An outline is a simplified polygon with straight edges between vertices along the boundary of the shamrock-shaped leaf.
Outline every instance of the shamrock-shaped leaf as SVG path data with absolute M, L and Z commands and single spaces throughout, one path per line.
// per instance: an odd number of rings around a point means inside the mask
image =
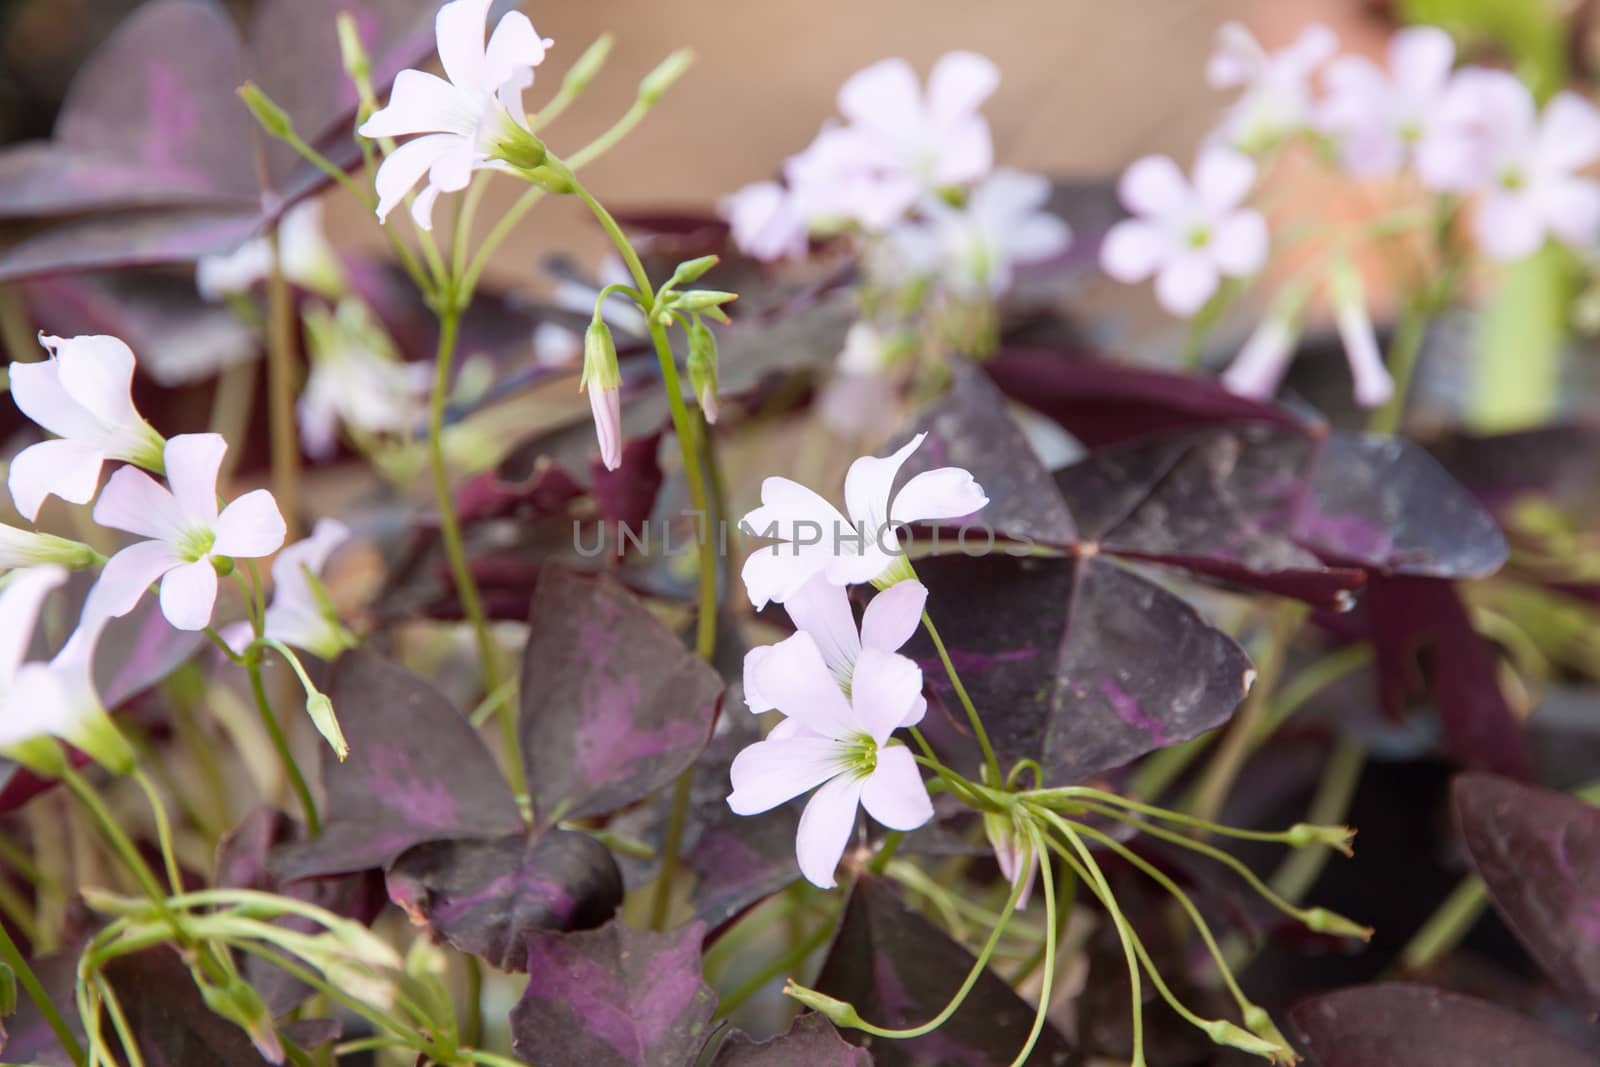
M 1315 1067 L 1507 1067 L 1515 1063 L 1542 1067 L 1577 1067 L 1594 1062 L 1589 1056 L 1552 1036 L 1518 1014 L 1474 998 L 1427 987 L 1395 983 L 1382 983 L 1336 992 L 1302 1002 L 1292 1010 L 1290 1018 L 1301 1045 Z
M 635 931 L 617 919 L 598 929 L 579 933 L 538 933 L 527 939 L 528 986 L 510 1015 L 514 1050 L 527 1063 L 582 1064 L 586 1067 L 681 1067 L 694 1062 L 710 1035 L 715 996 L 701 978 L 701 943 L 706 928 L 699 922 L 665 933 Z
M 1102 558 L 1017 558 L 998 554 L 980 558 L 949 556 L 917 561 L 918 575 L 929 588 L 929 611 L 939 619 L 942 636 L 1005 767 L 1026 757 L 1040 761 L 1048 785 L 1068 785 L 1124 764 L 1149 751 L 1191 738 L 1226 721 L 1247 692 L 1254 673 L 1241 648 L 1180 598 Z M 947 729 L 965 730 L 957 702 L 929 640 L 920 632 L 904 650 L 922 664 L 930 689 L 954 715 Z
M 502 970 L 520 971 L 527 965 L 527 938 L 532 931 L 587 929 L 609 920 L 622 900 L 622 880 L 611 853 L 590 835 L 551 829 L 530 839 L 521 833 L 486 841 L 462 839 L 424 843 L 403 853 L 386 874 L 390 897 L 410 914 L 414 922 L 429 927 L 458 948 L 476 954 Z
M 521 744 L 534 808 L 545 824 L 610 811 L 638 799 L 673 780 L 704 749 L 723 689 L 720 677 L 637 599 L 609 576 L 588 576 L 557 566 L 543 567 L 530 611 L 531 632 L 523 662 L 520 727 Z
M 710 1067 L 873 1067 L 873 1057 L 864 1049 L 848 1044 L 826 1018 L 816 1013 L 806 1013 L 795 1019 L 788 1032 L 764 1042 L 757 1042 L 740 1032 L 734 1032 L 718 1050 Z
M 491 755 L 466 718 L 426 681 L 368 651 L 346 651 L 333 666 L 329 691 L 351 751 L 342 764 L 323 748 L 323 775 L 330 816 L 321 838 L 288 846 L 279 851 L 273 867 L 284 880 L 345 873 L 385 866 L 409 847 L 424 842 L 476 837 L 490 838 L 520 831 L 524 827 L 514 800 Z
M 975 958 L 922 915 L 908 907 L 889 883 L 863 874 L 851 888 L 841 925 L 814 986 L 825 994 L 852 1003 L 863 1018 L 881 1027 L 900 1028 L 920 1025 L 940 1012 L 959 988 Z M 885 1067 L 1006 1067 L 1021 1049 L 1032 1026 L 1035 1010 L 994 973 L 985 969 L 957 1012 L 942 1026 L 924 1037 L 903 1041 L 872 1041 L 873 1061 Z M 1049 1022 L 1027 1063 L 1044 1067 L 1063 1067 L 1074 1060 L 1070 1044 Z
M 1458 776 L 1453 787 L 1454 806 L 1463 842 L 1496 907 L 1526 948 L 1555 982 L 1592 1011 L 1600 1007 L 1600 809 L 1575 797 L 1482 774 Z

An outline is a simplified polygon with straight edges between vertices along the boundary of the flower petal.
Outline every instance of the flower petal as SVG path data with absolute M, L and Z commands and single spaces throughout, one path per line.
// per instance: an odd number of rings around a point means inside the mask
M 46 565 L 13 572 L 0 591 L 0 691 L 13 680 L 32 641 L 40 609 L 47 596 L 66 581 L 68 574 L 63 567 Z
M 225 438 L 215 433 L 181 435 L 171 438 L 165 447 L 165 472 L 179 511 L 190 522 L 210 526 L 218 519 L 217 489 L 218 473 L 228 446 Z
M 1178 256 L 1164 264 L 1157 277 L 1156 292 L 1158 300 L 1169 312 L 1186 319 L 1199 311 L 1215 292 L 1218 282 L 1218 270 L 1212 259 L 1204 255 L 1191 253 Z
M 46 735 L 59 737 L 72 733 L 78 717 L 64 686 L 51 669 L 43 663 L 28 663 L 18 671 L 8 687 L 0 707 L 0 748 L 6 748 Z
M 1549 101 L 1542 114 L 1535 152 L 1538 165 L 1549 170 L 1569 173 L 1586 167 L 1600 157 L 1600 110 L 1579 94 L 1567 89 L 1559 93 Z
M 109 559 L 90 593 L 84 609 L 85 619 L 101 616 L 120 617 L 132 611 L 149 587 L 169 571 L 182 564 L 170 544 L 160 540 L 137 542 L 121 550 Z
M 1592 248 L 1600 239 L 1600 182 L 1593 178 L 1581 177 L 1553 183 L 1540 190 L 1540 200 L 1547 226 L 1564 243 L 1579 249 Z
M 1520 260 L 1538 251 L 1544 242 L 1545 234 L 1544 224 L 1535 202 L 1527 190 L 1515 192 L 1496 192 L 1485 195 L 1479 202 L 1474 219 L 1475 235 L 1484 249 L 1492 258 L 1505 262 Z
M 846 589 L 829 581 L 826 575 L 818 574 L 783 602 L 785 609 L 798 630 L 803 631 L 812 637 L 827 667 L 842 684 L 848 682 L 862 643 Z
M 432 133 L 468 134 L 477 120 L 470 97 L 459 89 L 435 75 L 412 69 L 404 69 L 396 76 L 387 105 L 371 115 L 358 131 L 362 136 L 373 139 Z
M 814 576 L 828 568 L 832 557 L 813 546 L 803 549 L 785 542 L 757 549 L 745 560 L 740 574 L 753 607 L 760 611 L 769 602 L 782 603 Z
M 907 831 L 921 826 L 930 820 L 934 813 L 930 797 L 911 751 L 902 744 L 880 748 L 875 769 L 865 782 L 861 795 L 861 803 L 871 817 L 889 829 Z
M 1399 30 L 1391 39 L 1389 46 L 1389 65 L 1397 84 L 1403 93 L 1414 100 L 1428 97 L 1440 90 L 1446 83 L 1455 59 L 1454 41 L 1448 33 L 1436 26 L 1413 26 Z
M 215 539 L 212 554 L 243 558 L 254 558 L 269 555 L 282 546 L 286 533 L 285 521 L 270 491 L 259 488 L 241 496 L 229 504 L 216 519 L 214 527 Z
M 874 596 L 865 609 L 860 629 L 860 643 L 862 647 L 889 652 L 896 651 L 907 642 L 919 626 L 928 595 L 926 587 L 920 581 L 908 580 L 898 583 Z
M 93 512 L 94 521 L 103 526 L 128 532 L 169 544 L 175 543 L 186 527 L 185 517 L 172 493 L 139 468 L 123 466 L 114 471 L 100 495 Z
M 551 41 L 540 36 L 527 16 L 521 12 L 513 10 L 503 15 L 489 39 L 485 52 L 485 71 L 497 90 L 501 88 L 522 69 L 535 67 L 542 63 Z M 531 84 L 531 71 L 527 76 L 527 84 Z
M 131 392 L 135 366 L 135 357 L 128 345 L 119 338 L 106 335 L 88 335 L 73 338 L 59 346 L 56 357 L 61 388 L 82 408 L 104 427 L 115 428 L 142 422 L 132 402 Z
M 744 700 L 749 711 L 755 714 L 759 714 L 775 709 L 775 704 L 760 690 L 760 664 L 772 651 L 773 646 L 756 646 L 746 652 L 743 663 L 743 677 L 742 684 Z
M 399 146 L 382 161 L 375 178 L 375 186 L 379 199 L 376 212 L 378 218 L 383 221 L 397 205 L 401 203 L 436 160 L 456 147 L 463 139 L 461 135 L 453 133 L 436 133 L 418 137 Z
M 1001 77 L 998 67 L 988 58 L 970 51 L 954 51 L 941 56 L 930 72 L 927 88 L 927 105 L 933 116 L 942 122 L 950 123 L 974 113 L 997 88 Z
M 908 524 L 931 519 L 951 519 L 970 515 L 987 505 L 988 498 L 970 472 L 962 468 L 944 467 L 921 473 L 910 479 L 894 498 L 890 516 L 896 524 Z
M 740 751 L 731 764 L 730 774 L 733 790 L 727 801 L 731 810 L 739 815 L 752 815 L 770 810 L 810 790 L 841 772 L 841 749 L 839 743 L 830 739 L 803 735 L 775 740 L 771 738 L 753 744 Z
M 1211 249 L 1215 263 L 1224 274 L 1235 277 L 1247 276 L 1261 269 L 1267 260 L 1270 241 L 1267 224 L 1263 216 L 1255 211 L 1248 210 L 1234 212 L 1218 220 L 1211 236 Z
M 906 718 L 909 711 L 921 695 L 923 682 L 922 671 L 913 660 L 899 654 L 868 648 L 858 658 L 852 682 L 852 706 L 855 722 L 882 746 Z
M 180 630 L 201 630 L 209 624 L 214 608 L 218 585 L 217 573 L 209 559 L 202 559 L 197 562 L 182 564 L 168 571 L 162 579 L 160 591 L 160 602 L 163 613 L 171 625 Z
M 856 815 L 865 779 L 852 775 L 841 775 L 824 784 L 813 796 L 803 811 L 797 832 L 796 847 L 797 860 L 802 873 L 812 884 L 825 889 L 835 886 L 834 873 L 855 827 Z
M 1176 163 L 1170 157 L 1154 155 L 1136 160 L 1123 174 L 1118 184 L 1118 194 L 1124 206 L 1137 215 L 1163 217 L 1189 203 L 1192 193 L 1189 183 Z
M 855 724 L 850 707 L 811 636 L 802 631 L 770 647 L 770 651 L 753 666 L 757 691 L 787 717 L 798 721 L 817 734 L 832 738 L 842 738 L 851 735 Z
M 890 514 L 890 498 L 895 478 L 904 462 L 926 437 L 926 433 L 919 433 L 889 457 L 864 456 L 854 461 L 847 472 L 844 491 L 847 511 L 853 523 L 866 523 L 868 538 L 879 538 Z
M 1197 197 L 1205 207 L 1216 213 L 1226 212 L 1237 206 L 1248 194 L 1255 181 L 1257 170 L 1253 161 L 1242 153 L 1228 147 L 1214 146 L 1206 149 L 1201 153 L 1196 164 L 1194 186 Z
M 93 443 L 61 437 L 24 448 L 12 459 L 8 472 L 8 483 L 14 504 L 21 515 L 30 521 L 35 521 L 45 498 L 52 494 L 75 504 L 86 504 L 92 499 L 99 484 L 104 455 Z
M 1266 400 L 1274 395 L 1293 357 L 1297 331 L 1292 325 L 1277 317 L 1267 317 L 1255 330 L 1221 377 L 1221 382 L 1226 389 L 1236 395 Z
M 446 74 L 454 85 L 487 93 L 498 87 L 488 82 L 485 58 L 486 52 L 485 39 L 488 13 L 493 0 L 452 0 L 439 9 L 435 21 L 437 51 Z
M 892 58 L 880 61 L 851 75 L 839 89 L 837 103 L 840 113 L 853 122 L 877 132 L 899 134 L 920 124 L 923 110 L 921 89 L 914 71 L 904 59 Z
M 1170 242 L 1163 230 L 1152 224 L 1139 219 L 1127 219 L 1114 224 L 1109 230 L 1101 247 L 1100 262 L 1102 269 L 1115 280 L 1130 284 L 1141 282 L 1151 276 L 1168 256 Z
M 105 432 L 104 427 L 67 392 L 61 381 L 59 361 L 53 358 L 32 362 L 14 362 L 10 364 L 10 393 L 19 409 L 30 419 L 46 430 L 61 437 L 97 441 Z M 71 344 L 71 340 L 41 335 L 41 343 L 52 350 Z
M 824 544 L 837 527 L 848 526 L 844 516 L 828 501 L 807 487 L 786 478 L 773 476 L 764 479 L 761 489 L 761 505 L 747 513 L 740 521 L 740 527 L 750 535 L 789 541 L 814 542 L 817 536 L 823 537 Z

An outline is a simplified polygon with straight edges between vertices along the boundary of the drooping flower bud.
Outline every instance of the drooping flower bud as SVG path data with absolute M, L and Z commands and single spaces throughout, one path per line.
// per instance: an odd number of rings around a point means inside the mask
M 715 336 L 709 327 L 697 317 L 688 330 L 689 350 L 687 366 L 691 387 L 708 423 L 715 424 L 718 416 L 718 351 Z
M 621 463 L 622 443 L 620 401 L 619 391 L 621 382 L 615 346 L 610 328 L 597 316 L 591 322 L 585 334 L 585 356 L 580 388 L 588 392 L 602 461 L 608 470 L 617 470 Z
M 359 28 L 353 15 L 347 11 L 341 11 L 336 18 L 336 28 L 342 66 L 347 75 L 358 85 L 370 79 L 371 67 L 370 58 L 360 35 Z
M 349 746 L 345 739 L 335 713 L 332 701 L 325 693 L 318 691 L 308 695 L 306 705 L 308 715 L 319 732 L 329 744 L 341 763 L 348 757 Z
M 1236 395 L 1266 400 L 1275 394 L 1292 359 L 1302 330 L 1302 313 L 1310 292 L 1310 283 L 1299 281 L 1289 284 L 1278 294 L 1264 319 L 1248 339 L 1221 378 L 1222 384 Z
M 1394 383 L 1384 364 L 1374 328 L 1368 311 L 1362 282 L 1352 263 L 1344 258 L 1335 267 L 1331 283 L 1331 294 L 1337 326 L 1354 381 L 1354 395 L 1358 404 L 1365 407 L 1377 407 L 1389 401 L 1394 391 Z
M 265 132 L 274 138 L 283 139 L 293 135 L 293 125 L 288 113 L 267 96 L 254 82 L 246 82 L 237 90 L 237 94 L 260 124 Z
M 986 835 L 994 852 L 1002 876 L 1015 891 L 1020 881 L 1022 887 L 1017 902 L 1018 910 L 1025 908 L 1030 898 L 1039 863 L 1038 856 L 1017 829 L 1009 815 L 987 812 L 983 816 Z
M 693 55 L 689 49 L 681 49 L 674 52 L 665 59 L 642 80 L 639 87 L 638 99 L 641 104 L 649 106 L 658 102 L 692 63 Z

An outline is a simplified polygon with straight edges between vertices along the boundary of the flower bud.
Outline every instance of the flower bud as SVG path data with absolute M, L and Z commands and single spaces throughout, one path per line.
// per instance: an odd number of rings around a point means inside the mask
M 648 106 L 656 104 L 691 64 L 693 59 L 692 52 L 686 48 L 674 52 L 664 60 L 641 81 L 638 96 L 639 103 Z
M 1288 1051 L 1287 1047 L 1264 1040 L 1235 1024 L 1225 1020 L 1213 1020 L 1202 1028 L 1209 1038 L 1217 1044 L 1235 1048 L 1251 1054 L 1267 1058 L 1275 1062 Z
M 318 731 L 330 745 L 341 763 L 348 757 L 349 748 L 335 714 L 331 699 L 324 693 L 318 691 L 308 695 L 306 703 L 307 712 Z
M 685 292 L 675 298 L 672 303 L 675 308 L 688 313 L 703 312 L 733 301 L 737 299 L 737 294 L 716 290 L 702 289 Z
M 1365 407 L 1376 407 L 1387 403 L 1393 395 L 1394 384 L 1384 364 L 1373 325 L 1367 309 L 1363 284 L 1352 263 L 1346 258 L 1336 266 L 1331 283 L 1331 293 L 1337 327 L 1354 380 L 1354 393 L 1357 403 Z
M 1353 855 L 1352 843 L 1357 831 L 1350 827 L 1301 823 L 1297 823 L 1286 832 L 1286 843 L 1297 848 L 1313 844 L 1322 844 L 1334 849 L 1348 857 Z
M 504 116 L 493 131 L 483 137 L 482 148 L 489 157 L 506 163 L 515 170 L 525 174 L 537 170 L 545 165 L 549 159 L 547 147 L 538 136 L 510 116 Z
M 0 570 L 54 564 L 73 570 L 87 569 L 103 561 L 103 557 L 87 544 L 51 535 L 0 524 Z
M 799 985 L 790 980 L 783 990 L 784 994 L 796 1000 L 827 1018 L 840 1028 L 852 1028 L 858 1026 L 862 1020 L 853 1005 L 808 988 Z
M 1306 926 L 1315 932 L 1331 934 L 1335 936 L 1355 938 L 1364 942 L 1370 940 L 1374 932 L 1373 928 L 1360 925 L 1354 921 L 1319 907 L 1307 910 L 1303 916 Z
M 584 91 L 608 59 L 613 43 L 611 34 L 605 33 L 595 40 L 569 69 L 563 80 L 562 90 L 566 95 L 572 96 Z
M 371 72 L 370 58 L 361 39 L 359 29 L 353 16 L 347 11 L 340 11 L 336 19 L 336 27 L 342 66 L 347 75 L 355 82 L 359 84 L 368 80 Z
M 255 990 L 241 978 L 234 976 L 222 987 L 207 981 L 196 982 L 207 1007 L 216 1014 L 236 1024 L 248 1034 L 260 1055 L 270 1063 L 283 1064 L 285 1052 L 274 1027 L 271 1013 Z
M 708 423 L 715 424 L 718 416 L 718 352 L 715 334 L 697 317 L 688 329 L 689 347 L 687 367 L 690 384 Z
M 293 125 L 286 111 L 274 102 L 254 82 L 247 82 L 236 91 L 238 95 L 262 127 L 264 131 L 274 138 L 283 139 L 289 138 L 293 133 Z
M 712 254 L 679 263 L 666 288 L 673 289 L 681 285 L 692 284 L 720 262 L 720 257 Z
M 1293 356 L 1301 334 L 1302 312 L 1312 290 L 1308 282 L 1298 281 L 1285 286 L 1274 300 L 1265 317 L 1240 350 L 1238 355 L 1221 377 L 1222 384 L 1236 395 L 1268 400 L 1275 394 Z
M 1013 890 L 1026 878 L 1016 905 L 1019 910 L 1026 907 L 1030 898 L 1038 866 L 1038 858 L 1029 844 L 1021 839 L 1009 814 L 986 812 L 983 816 L 984 828 L 1002 875 Z
M 622 441 L 619 387 L 621 382 L 614 342 L 609 327 L 598 317 L 592 320 L 585 334 L 585 357 L 580 389 L 588 391 L 602 461 L 608 470 L 617 470 L 621 463 Z

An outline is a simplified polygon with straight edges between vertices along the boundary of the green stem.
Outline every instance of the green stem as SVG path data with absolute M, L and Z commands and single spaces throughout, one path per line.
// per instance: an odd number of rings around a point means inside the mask
M 320 818 L 314 798 L 289 746 L 287 739 L 273 710 L 263 682 L 260 662 L 253 658 L 245 663 L 252 691 L 262 720 L 300 804 L 310 837 L 320 836 L 321 828 Z
M 929 635 L 968 718 L 982 751 L 991 784 L 999 786 L 1003 779 L 998 761 L 980 717 L 969 694 L 959 676 L 939 633 L 929 614 L 925 610 L 922 615 L 922 622 Z
M 158 879 L 135 845 L 118 823 L 92 785 L 75 770 L 68 766 L 62 770 L 62 780 L 89 812 L 123 863 L 139 883 L 143 892 L 164 912 L 168 894 L 163 890 Z
M 1350 803 L 1359 784 L 1366 757 L 1365 749 L 1358 741 L 1343 737 L 1337 744 L 1325 767 L 1307 816 L 1308 822 L 1328 824 L 1342 822 L 1347 815 Z M 1269 883 L 1277 893 L 1288 901 L 1297 902 L 1309 891 L 1329 858 L 1327 849 L 1304 849 L 1291 854 L 1271 877 Z
M 290 288 L 282 270 L 280 234 L 275 226 L 270 236 L 273 264 L 268 284 L 267 350 L 272 489 L 287 526 L 286 542 L 296 540 L 300 521 L 299 478 L 299 443 L 294 410 L 295 392 L 294 313 Z
M 33 970 L 12 939 L 4 923 L 0 923 L 0 957 L 16 976 L 28 996 L 76 1067 L 83 1067 L 85 1056 L 83 1049 Z
M 1049 855 L 1037 827 L 1030 825 L 1028 829 L 1034 854 L 1041 858 L 1040 869 L 1044 893 L 1046 917 L 1046 929 L 1044 945 L 1044 966 L 1041 990 L 1032 1028 L 1023 1047 L 1013 1061 L 1011 1067 L 1022 1067 L 1034 1049 L 1041 1034 L 1048 1014 L 1052 994 L 1055 969 L 1055 955 L 1058 936 L 1054 879 Z
M 185 890 L 179 864 L 174 850 L 170 823 L 164 806 L 154 784 L 143 770 L 136 766 L 133 772 L 133 777 L 145 795 L 155 821 L 159 846 L 172 895 L 180 894 Z
M 693 766 L 680 775 L 674 785 L 669 811 L 667 827 L 661 853 L 662 865 L 651 904 L 650 928 L 658 931 L 666 929 L 670 911 L 673 885 L 680 863 L 680 855 L 692 792 Z
M 1487 888 L 1479 876 L 1471 875 L 1461 881 L 1437 910 L 1407 943 L 1400 955 L 1400 970 L 1410 973 L 1420 972 L 1441 956 L 1450 951 L 1474 926 L 1489 903 Z

